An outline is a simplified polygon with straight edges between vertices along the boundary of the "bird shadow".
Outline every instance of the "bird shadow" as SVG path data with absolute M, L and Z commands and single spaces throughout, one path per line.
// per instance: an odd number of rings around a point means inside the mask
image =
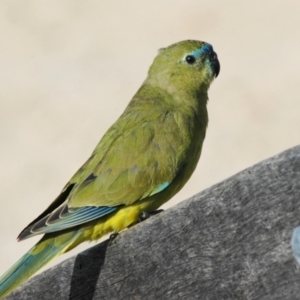
M 75 261 L 73 270 L 72 275 L 70 287 L 69 300 L 81 299 L 84 300 L 91 300 L 93 299 L 97 283 L 99 277 L 105 260 L 106 252 L 107 248 L 109 244 L 109 240 L 107 240 L 102 243 L 91 248 L 77 255 Z

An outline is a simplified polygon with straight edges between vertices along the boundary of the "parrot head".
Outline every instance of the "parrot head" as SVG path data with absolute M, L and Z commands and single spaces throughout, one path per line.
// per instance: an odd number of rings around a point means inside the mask
M 190 40 L 185 40 L 169 46 L 169 47 L 160 49 L 158 54 L 148 72 L 148 79 L 156 85 L 168 90 L 172 91 L 172 88 L 176 88 L 175 94 L 179 89 L 195 93 L 199 93 L 206 92 L 214 78 L 217 77 L 220 71 L 220 65 L 218 58 L 211 45 L 205 42 Z

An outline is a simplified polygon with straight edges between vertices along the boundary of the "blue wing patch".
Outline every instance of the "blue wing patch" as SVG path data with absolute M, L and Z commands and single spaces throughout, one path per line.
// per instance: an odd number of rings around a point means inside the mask
M 151 196 L 158 193 L 162 191 L 169 186 L 170 183 L 169 182 L 165 182 L 159 185 L 151 192 L 149 196 Z
M 88 206 L 77 208 L 68 207 L 67 202 L 65 204 L 59 207 L 49 215 L 46 216 L 33 225 L 29 230 L 30 234 L 25 238 L 32 236 L 43 233 L 47 233 L 54 232 L 67 229 L 98 219 L 119 209 L 120 206 L 108 207 L 110 206 L 103 206 L 99 207 L 93 206 Z M 160 192 L 166 189 L 170 184 L 169 182 L 163 182 L 156 187 L 148 196 L 151 196 Z
M 61 207 L 57 210 L 53 212 L 53 214 L 47 216 L 41 220 L 32 227 L 31 232 L 35 234 L 53 232 L 62 230 L 77 226 L 78 225 L 92 221 L 113 212 L 119 208 L 118 206 L 112 207 L 103 206 L 103 207 L 88 206 L 80 208 L 70 208 L 66 210 L 67 203 L 65 206 Z

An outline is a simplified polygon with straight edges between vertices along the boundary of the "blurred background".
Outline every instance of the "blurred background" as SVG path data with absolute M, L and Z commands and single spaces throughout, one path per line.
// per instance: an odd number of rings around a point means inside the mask
M 96 145 L 109 126 L 117 119 L 145 78 L 149 66 L 160 48 L 181 40 L 192 39 L 207 41 L 213 45 L 221 63 L 221 73 L 210 88 L 208 108 L 210 120 L 201 160 L 193 176 L 184 189 L 164 207 L 169 207 L 222 180 L 260 161 L 298 144 L 300 140 L 300 1 L 288 0 L 283 2 L 271 0 L 260 1 L 216 0 L 212 1 L 180 0 L 140 1 L 136 0 L 84 1 L 73 0 L 29 1 L 3 0 L 0 4 L 0 135 L 1 139 L 0 156 L 0 235 L 0 274 L 7 269 L 37 241 L 37 237 L 19 243 L 15 240 L 21 230 L 48 206 L 73 174 L 89 156 Z M 69 256 L 77 253 L 90 245 L 86 244 L 72 251 Z M 66 254 L 53 263 L 66 259 Z

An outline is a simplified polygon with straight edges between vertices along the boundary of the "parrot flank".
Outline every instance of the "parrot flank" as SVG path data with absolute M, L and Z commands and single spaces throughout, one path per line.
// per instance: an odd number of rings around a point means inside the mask
M 4 297 L 30 277 L 51 260 L 57 256 L 70 250 L 85 241 L 97 240 L 107 233 L 116 233 L 138 222 L 140 214 L 154 211 L 167 201 L 183 187 L 193 173 L 199 160 L 208 122 L 207 104 L 209 87 L 214 78 L 219 75 L 220 67 L 217 55 L 209 43 L 191 40 L 182 41 L 160 50 L 149 70 L 147 78 L 134 96 L 121 116 L 108 130 L 98 144 L 90 157 L 68 182 L 59 195 L 45 211 L 28 225 L 19 235 L 18 241 L 40 234 L 44 234 L 41 240 L 34 246 L 0 278 L 0 299 Z

